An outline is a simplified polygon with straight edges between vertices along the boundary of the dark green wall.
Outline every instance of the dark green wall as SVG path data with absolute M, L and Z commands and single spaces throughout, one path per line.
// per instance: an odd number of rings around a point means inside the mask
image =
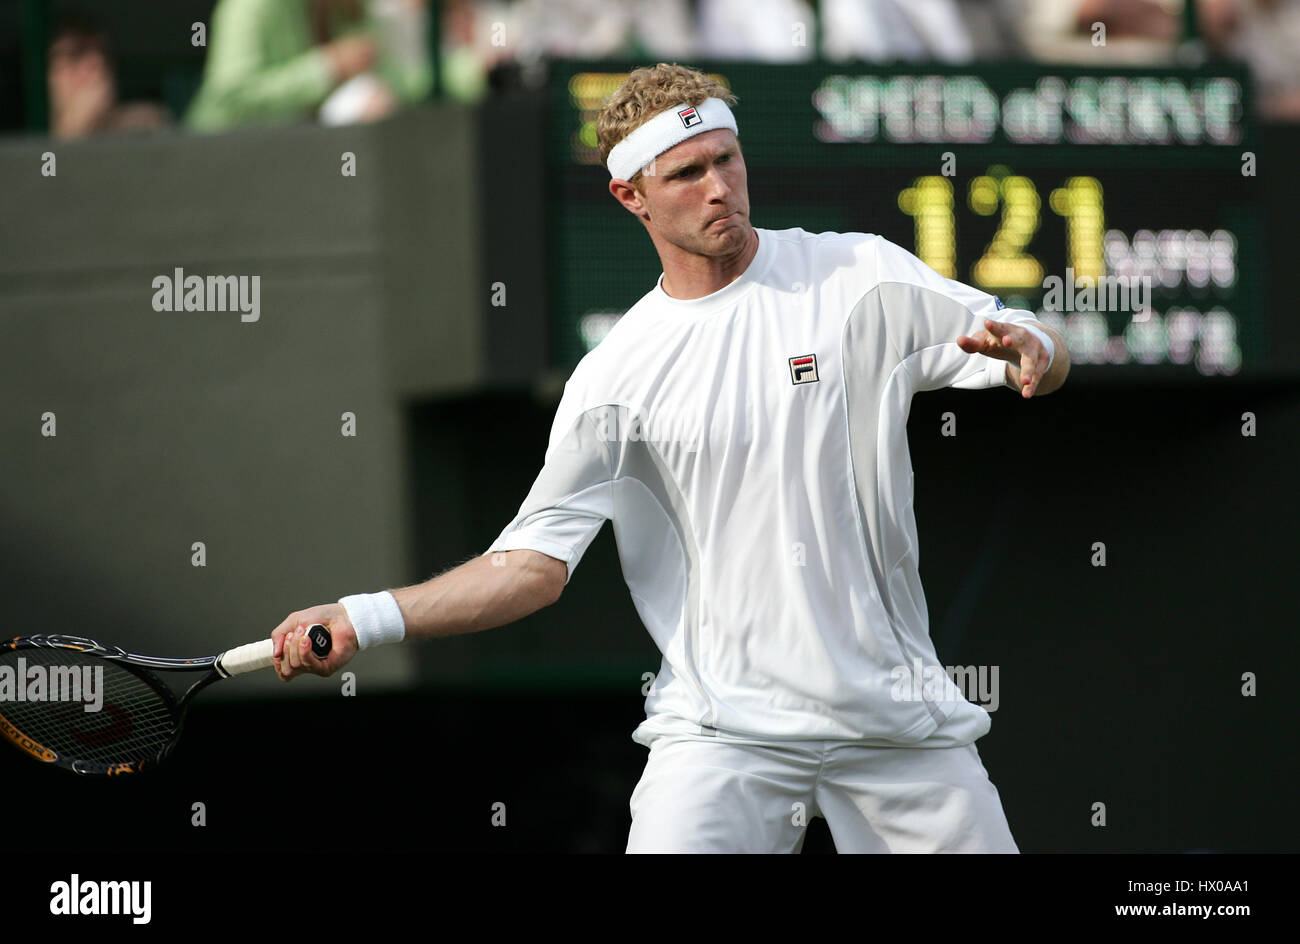
M 8 589 L 21 626 L 64 630 L 92 613 L 98 632 L 124 645 L 180 655 L 209 652 L 264 635 L 290 610 L 414 579 L 403 409 L 410 398 L 473 388 L 491 379 L 482 341 L 476 114 L 466 109 L 428 107 L 378 126 L 332 130 L 303 126 L 207 137 L 166 134 L 61 144 L 29 139 L 0 144 L 0 178 L 6 182 L 0 250 L 0 435 L 5 445 L 0 552 L 14 562 Z M 157 312 L 152 280 L 179 267 L 188 274 L 259 276 L 261 318 L 245 324 L 238 312 Z M 368 659 L 366 671 L 387 682 L 411 677 L 406 654 L 396 649 Z M 190 566 L 194 541 L 207 543 L 207 567 Z M 56 415 L 57 437 L 41 436 L 41 416 Z M 356 414 L 356 437 L 341 435 L 343 412 Z M 356 155 L 356 177 L 340 174 L 344 151 Z

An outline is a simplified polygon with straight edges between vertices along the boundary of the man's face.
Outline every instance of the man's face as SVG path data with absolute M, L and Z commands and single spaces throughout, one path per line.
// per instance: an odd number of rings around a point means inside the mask
M 726 257 L 742 251 L 748 243 L 751 233 L 746 169 L 737 138 L 730 129 L 721 129 L 694 136 L 659 155 L 641 177 L 643 212 L 649 215 L 648 225 L 664 239 L 686 251 L 710 257 Z

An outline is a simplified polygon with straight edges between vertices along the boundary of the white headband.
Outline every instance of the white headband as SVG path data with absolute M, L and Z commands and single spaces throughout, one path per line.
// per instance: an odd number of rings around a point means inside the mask
M 724 128 L 738 134 L 737 125 L 733 114 L 725 102 L 717 98 L 710 98 L 698 106 L 681 104 L 664 111 L 635 129 L 611 150 L 606 164 L 613 178 L 629 180 L 660 154 L 695 135 Z

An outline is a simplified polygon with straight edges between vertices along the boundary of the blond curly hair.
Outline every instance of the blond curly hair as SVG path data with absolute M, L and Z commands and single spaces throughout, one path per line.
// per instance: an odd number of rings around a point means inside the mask
M 730 106 L 737 104 L 737 98 L 718 79 L 693 68 L 677 64 L 660 63 L 653 67 L 642 67 L 631 72 L 625 82 L 604 104 L 597 118 L 597 131 L 600 160 L 605 164 L 612 149 L 630 133 L 658 114 L 677 104 L 699 105 L 711 97 L 719 98 Z M 638 171 L 629 181 L 640 191 L 642 173 Z

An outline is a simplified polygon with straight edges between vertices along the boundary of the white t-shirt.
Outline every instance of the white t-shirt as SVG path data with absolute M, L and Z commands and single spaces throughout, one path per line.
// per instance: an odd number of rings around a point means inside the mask
M 874 234 L 758 230 L 758 252 L 743 275 L 711 296 L 674 300 L 658 285 L 634 305 L 572 372 L 557 410 L 543 467 L 518 514 L 488 550 L 532 549 L 567 562 L 570 575 L 606 519 L 613 522 L 622 569 L 637 611 L 664 656 L 646 701 L 647 718 L 632 736 L 645 745 L 666 731 L 755 740 L 843 739 L 870 745 L 948 746 L 972 742 L 990 729 L 988 711 L 947 690 L 939 699 L 915 696 L 923 688 L 915 667 L 938 668 L 920 579 L 906 423 L 914 392 L 944 387 L 981 388 L 1004 385 L 1006 362 L 961 351 L 955 338 L 982 330 L 984 318 L 1038 324 L 1029 312 L 1004 308 L 994 296 L 942 277 L 907 251 Z

